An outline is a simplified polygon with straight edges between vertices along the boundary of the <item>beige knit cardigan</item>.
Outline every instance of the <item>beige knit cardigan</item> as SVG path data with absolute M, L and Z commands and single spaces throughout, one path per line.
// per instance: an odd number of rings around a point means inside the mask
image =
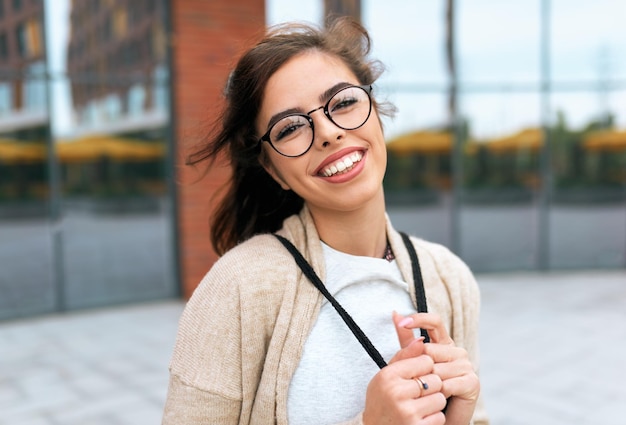
M 273 235 L 259 235 L 235 247 L 218 260 L 198 286 L 183 312 L 170 367 L 170 380 L 163 418 L 164 425 L 211 424 L 288 424 L 287 395 L 291 378 L 298 365 L 304 344 L 319 312 L 323 297 L 301 272 L 288 252 Z M 463 262 L 443 246 L 412 238 L 420 261 L 429 311 L 438 313 L 443 319 L 455 343 L 466 349 L 476 367 L 479 313 L 479 290 L 472 274 Z M 325 276 L 323 250 L 313 221 L 306 207 L 299 214 L 286 219 L 279 233 L 293 242 L 323 281 Z M 400 236 L 387 220 L 388 237 L 403 277 L 409 285 L 411 298 L 415 301 L 411 261 Z M 480 399 L 473 423 L 477 425 L 488 424 Z M 359 415 L 347 424 L 361 424 L 363 418 Z

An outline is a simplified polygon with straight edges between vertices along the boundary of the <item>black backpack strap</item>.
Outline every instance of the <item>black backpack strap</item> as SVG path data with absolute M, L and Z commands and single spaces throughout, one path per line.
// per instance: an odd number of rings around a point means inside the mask
M 409 236 L 405 232 L 400 232 L 401 235 L 410 257 L 412 265 L 415 294 L 417 305 L 417 310 L 424 313 L 428 311 L 423 280 L 420 266 L 417 254 L 413 245 L 410 240 Z M 422 335 L 425 339 L 425 343 L 431 342 L 429 336 L 425 329 L 420 329 Z
M 297 264 L 306 276 L 331 304 L 335 309 L 358 340 L 363 347 L 374 361 L 381 369 L 387 365 L 386 361 L 361 329 L 352 318 L 330 293 L 315 272 L 312 267 L 293 244 L 285 238 L 279 235 L 273 235 L 287 248 L 294 258 Z

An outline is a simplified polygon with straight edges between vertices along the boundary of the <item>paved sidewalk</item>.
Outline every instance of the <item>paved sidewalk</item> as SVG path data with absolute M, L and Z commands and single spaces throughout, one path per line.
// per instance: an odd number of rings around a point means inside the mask
M 482 292 L 482 389 L 493 425 L 563 424 L 622 425 L 626 420 L 626 270 L 559 273 L 486 274 L 477 276 Z M 140 425 L 159 424 L 167 385 L 167 368 L 183 303 L 179 301 L 165 302 L 89 311 L 0 323 L 0 425 Z
M 482 290 L 481 369 L 483 393 L 494 425 L 521 425 L 538 424 L 561 425 L 626 425 L 626 292 L 626 270 L 611 272 L 594 271 L 575 273 L 484 275 L 478 277 Z

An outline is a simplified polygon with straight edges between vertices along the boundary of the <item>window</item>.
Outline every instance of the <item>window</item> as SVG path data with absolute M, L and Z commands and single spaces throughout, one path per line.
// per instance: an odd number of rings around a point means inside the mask
M 128 93 L 128 112 L 129 116 L 137 116 L 141 114 L 143 110 L 146 96 L 146 92 L 144 87 L 140 84 L 136 84 L 131 87 Z
M 114 10 L 113 17 L 113 33 L 116 40 L 122 39 L 126 37 L 128 30 L 128 18 L 127 9 L 119 7 Z
M 41 28 L 39 21 L 36 19 L 31 19 L 18 25 L 16 29 L 16 35 L 18 51 L 21 57 L 25 58 L 32 57 L 36 57 L 41 55 L 43 50 Z
M 12 110 L 12 88 L 10 84 L 3 81 L 0 85 L 0 116 Z
M 2 33 L 1 35 L 0 33 L 0 59 L 8 59 L 9 52 L 8 51 L 8 44 L 7 37 L 6 33 Z M 0 4 L 2 4 L 1 1 Z
M 39 61 L 30 65 L 27 70 L 28 77 L 24 83 L 24 94 L 23 92 L 24 99 L 23 103 L 26 109 L 31 110 L 44 110 L 46 106 L 46 86 L 44 78 L 45 78 L 45 65 L 43 61 Z
M 26 45 L 25 26 L 23 23 L 19 23 L 15 31 L 16 38 L 17 42 L 17 46 L 18 52 L 21 57 L 26 57 L 26 49 L 27 49 Z

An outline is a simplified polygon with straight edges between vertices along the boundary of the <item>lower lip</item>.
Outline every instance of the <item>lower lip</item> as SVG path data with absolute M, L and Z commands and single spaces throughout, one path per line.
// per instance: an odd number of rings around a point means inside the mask
M 364 167 L 364 163 L 366 159 L 366 153 L 364 152 L 362 157 L 360 161 L 354 164 L 352 169 L 347 172 L 339 174 L 334 175 L 329 177 L 320 177 L 327 181 L 333 183 L 341 183 L 346 182 L 353 179 L 359 174 L 360 174 Z

